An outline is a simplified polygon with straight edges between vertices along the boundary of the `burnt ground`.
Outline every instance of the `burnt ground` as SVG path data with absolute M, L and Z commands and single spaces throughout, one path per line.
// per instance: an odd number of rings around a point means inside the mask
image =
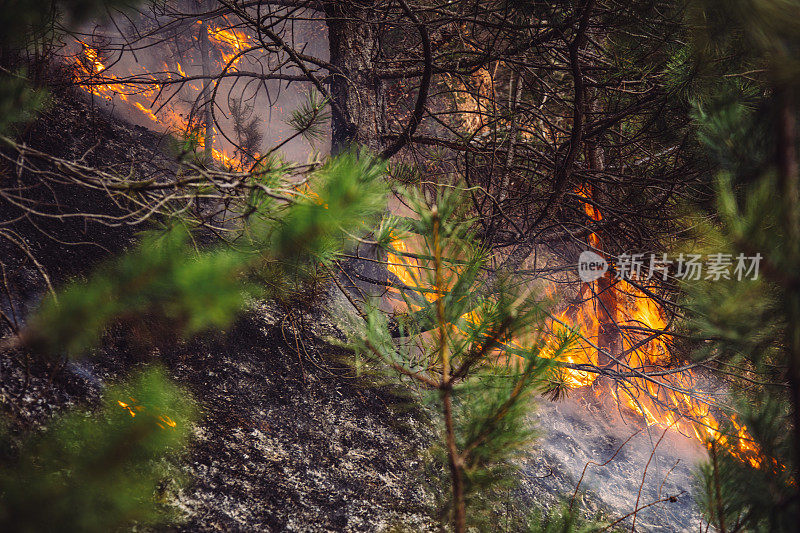
M 201 400 L 205 411 L 202 423 L 195 429 L 196 440 L 188 468 L 195 481 L 178 497 L 179 506 L 190 515 L 184 531 L 212 530 L 317 531 L 377 531 L 399 522 L 417 531 L 427 528 L 424 494 L 413 484 L 409 472 L 418 471 L 426 439 L 419 433 L 420 421 L 402 407 L 407 403 L 402 398 L 353 376 L 349 368 L 335 360 L 348 355 L 323 336 L 339 336 L 337 329 L 320 316 L 306 316 L 304 322 L 313 322 L 313 331 L 300 332 L 299 318 L 286 318 L 273 307 L 264 304 L 240 321 L 222 340 L 195 351 L 174 367 L 174 375 Z
M 273 305 L 261 304 L 241 318 L 227 332 L 182 344 L 162 359 L 173 378 L 197 399 L 202 413 L 182 466 L 188 480 L 174 502 L 183 517 L 177 531 L 383 531 L 399 525 L 416 532 L 432 529 L 426 493 L 414 482 L 430 436 L 419 429 L 429 427 L 406 407 L 407 401 L 392 391 L 359 378 L 340 360 L 348 354 L 332 340 L 342 335 L 323 316 L 303 316 L 314 328 L 300 328 L 298 312 L 289 319 Z M 89 360 L 71 364 L 52 375 L 54 367 L 32 363 L 27 369 L 5 353 L 1 361 L 3 408 L 21 430 L 36 427 L 67 407 L 92 408 L 107 383 L 123 377 L 140 364 L 128 355 L 106 348 Z
M 175 380 L 193 394 L 202 411 L 184 466 L 189 481 L 174 502 L 184 516 L 180 531 L 373 531 L 401 524 L 413 531 L 425 530 L 429 524 L 424 494 L 409 473 L 416 470 L 427 441 L 397 393 L 360 378 L 355 378 L 345 362 L 347 352 L 330 341 L 343 338 L 337 327 L 319 313 L 300 313 L 296 308 L 290 317 L 273 305 L 259 304 L 223 333 L 173 345 L 153 356 L 119 332 L 111 332 L 100 351 L 79 362 L 45 364 L 8 351 L 0 354 L 0 411 L 16 434 L 38 429 L 67 408 L 94 408 L 107 383 L 123 378 L 143 363 L 164 363 Z M 27 197 L 41 202 L 48 216 L 22 216 L 13 205 L 0 199 L 0 217 L 39 260 L 56 286 L 85 273 L 106 258 L 131 246 L 142 227 L 104 225 L 60 216 L 83 212 L 121 214 L 104 194 L 92 195 L 70 183 L 45 183 L 35 175 L 15 169 L 13 153 L 0 146 L 10 158 L 0 160 L 1 171 L 24 185 Z M 19 132 L 18 140 L 35 149 L 69 160 L 83 159 L 89 165 L 150 177 L 176 163 L 167 151 L 168 138 L 115 118 L 79 95 L 67 92 L 53 95 L 52 104 L 42 116 Z M 9 290 L 0 290 L 0 310 L 20 328 L 45 291 L 44 280 L 26 253 L 17 245 L 0 238 L 0 260 Z M 2 323 L 0 336 L 10 333 L 8 324 Z M 45 161 L 38 169 L 53 170 Z

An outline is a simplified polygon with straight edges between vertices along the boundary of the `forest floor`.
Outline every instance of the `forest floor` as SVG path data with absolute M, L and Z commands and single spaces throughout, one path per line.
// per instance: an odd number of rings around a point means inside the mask
M 422 434 L 426 424 L 405 407 L 405 401 L 388 390 L 353 376 L 350 368 L 336 360 L 346 353 L 330 342 L 339 332 L 319 316 L 313 317 L 313 329 L 296 338 L 293 324 L 276 307 L 263 304 L 244 315 L 226 332 L 184 343 L 162 361 L 175 381 L 192 393 L 200 406 L 201 418 L 195 427 L 188 454 L 181 461 L 189 482 L 174 497 L 183 522 L 179 531 L 378 531 L 401 525 L 413 531 L 430 530 L 429 507 L 425 494 L 412 473 L 422 471 L 420 462 L 429 437 Z M 7 400 L 3 407 L 20 426 L 37 427 L 70 405 L 92 409 L 106 385 L 143 365 L 108 345 L 91 359 L 68 364 L 61 371 L 39 364 L 23 365 L 16 359 L 2 358 L 2 391 Z
M 0 408 L 17 434 L 38 428 L 69 407 L 94 409 L 106 385 L 122 378 L 143 365 L 158 361 L 197 401 L 202 411 L 182 466 L 189 482 L 173 498 L 182 518 L 179 531 L 386 531 L 395 527 L 408 531 L 434 530 L 432 492 L 426 485 L 422 467 L 437 430 L 422 407 L 370 378 L 353 374 L 347 349 L 342 348 L 344 303 L 332 292 L 327 313 L 321 304 L 313 309 L 284 308 L 272 303 L 257 303 L 227 330 L 157 350 L 144 350 L 113 330 L 101 349 L 90 358 L 65 364 L 46 364 L 5 352 L 0 358 Z M 84 158 L 88 164 L 114 165 L 147 174 L 154 157 L 169 165 L 165 137 L 114 118 L 73 95 L 60 95 L 50 110 L 24 133 L 27 145 L 64 158 Z M 551 431 L 522 463 L 522 487 L 497 504 L 501 529 L 503 507 L 553 506 L 574 491 L 583 462 L 609 455 L 621 441 L 568 402 L 560 406 L 543 405 L 535 423 Z M 136 240 L 131 228 L 88 227 L 61 222 L 45 229 L 23 222 L 16 228 L 57 284 L 84 273 L 110 255 L 122 251 Z M 0 243 L 7 276 L 16 293 L 0 297 L 0 309 L 22 322 L 46 290 L 40 275 L 19 251 Z M 604 484 L 614 485 L 629 472 L 623 469 L 617 478 L 600 476 L 586 481 L 582 503 L 586 512 L 614 509 L 614 514 L 625 514 L 636 495 L 634 486 L 604 499 Z M 694 514 L 687 494 L 661 531 L 679 531 L 693 523 Z M 65 190 L 66 207 L 78 211 L 96 200 Z M 592 428 L 593 441 L 578 442 L 583 423 Z M 646 524 L 657 525 L 659 514 L 648 513 Z M 678 483 L 672 490 L 689 482 L 684 471 Z M 631 466 L 648 459 L 637 452 Z M 65 245 L 90 241 L 94 244 Z

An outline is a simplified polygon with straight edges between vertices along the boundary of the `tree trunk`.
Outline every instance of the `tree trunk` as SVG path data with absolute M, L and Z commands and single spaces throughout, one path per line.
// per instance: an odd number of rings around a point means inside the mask
M 210 46 L 207 23 L 203 20 L 199 30 L 199 46 L 201 54 L 202 72 L 204 79 L 202 94 L 203 118 L 205 127 L 204 134 L 204 154 L 206 161 L 212 160 L 212 154 L 214 135 L 214 131 L 211 95 L 211 69 Z
M 618 300 L 614 277 L 609 269 L 596 283 L 597 300 L 595 304 L 597 317 L 599 323 L 597 344 L 599 349 L 597 361 L 599 367 L 608 367 L 613 360 L 606 354 L 619 355 L 622 351 L 622 341 L 618 325 Z M 603 171 L 605 167 L 605 155 L 602 147 L 594 142 L 587 141 L 586 146 L 588 169 L 594 172 Z M 602 234 L 595 233 L 594 245 L 599 253 L 609 260 L 609 256 L 605 253 Z M 594 185 L 591 190 L 593 199 L 600 198 L 604 192 L 599 185 Z M 599 101 L 595 98 L 590 103 L 591 113 L 595 114 L 601 110 Z M 602 218 L 598 216 L 598 221 Z
M 335 156 L 353 146 L 364 146 L 373 154 L 380 153 L 384 116 L 384 97 L 380 79 L 376 76 L 377 68 L 374 62 L 378 56 L 380 45 L 374 0 L 347 1 L 333 0 L 325 3 L 324 9 L 328 31 L 330 54 L 329 62 L 341 72 L 331 74 L 330 92 L 335 105 L 331 105 L 331 155 Z M 386 292 L 385 283 L 388 279 L 388 270 L 374 260 L 385 261 L 386 257 L 382 249 L 374 244 L 361 244 L 353 251 L 360 259 L 351 258 L 340 265 L 344 273 L 343 286 L 358 297 L 378 297 Z
M 380 80 L 376 75 L 375 61 L 379 52 L 378 26 L 373 8 L 374 1 L 350 2 L 326 2 L 325 9 L 326 19 L 329 35 L 330 63 L 341 70 L 341 74 L 333 74 L 331 84 L 331 94 L 337 105 L 332 106 L 332 140 L 331 152 L 334 156 L 352 145 L 365 146 L 375 153 L 379 151 L 383 132 L 384 98 Z
M 518 131 L 517 124 L 517 105 L 522 96 L 523 84 L 522 76 L 516 72 L 512 72 L 509 84 L 508 103 L 508 107 L 510 115 L 509 136 L 509 146 L 506 159 L 506 167 L 503 172 L 498 197 L 498 201 L 501 205 L 508 197 L 511 175 L 514 162 Z

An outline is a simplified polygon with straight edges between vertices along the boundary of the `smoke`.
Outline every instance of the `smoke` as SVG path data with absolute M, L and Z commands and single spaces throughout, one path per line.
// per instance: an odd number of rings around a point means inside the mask
M 579 502 L 590 508 L 604 509 L 613 521 L 653 502 L 675 496 L 675 501 L 665 501 L 640 510 L 636 518 L 636 529 L 643 531 L 694 531 L 700 523 L 700 515 L 693 498 L 693 471 L 698 462 L 706 458 L 705 449 L 696 439 L 659 426 L 647 426 L 641 416 L 622 410 L 610 395 L 586 387 L 574 391 L 567 399 L 559 402 L 539 401 L 531 418 L 534 426 L 540 429 L 540 437 L 531 456 L 524 462 L 525 486 L 530 497 L 539 499 L 542 493 L 571 495 L 580 481 Z M 633 516 L 622 521 L 619 526 L 631 528 Z

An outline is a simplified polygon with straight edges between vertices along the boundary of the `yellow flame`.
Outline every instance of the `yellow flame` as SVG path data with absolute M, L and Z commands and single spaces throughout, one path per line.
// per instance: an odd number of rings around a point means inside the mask
M 131 417 L 136 417 L 137 414 L 145 411 L 145 407 L 137 403 L 136 399 L 129 397 L 130 403 L 124 402 L 120 400 L 117 400 L 118 405 L 124 409 L 127 410 Z M 175 421 L 165 414 L 159 414 L 156 423 L 160 428 L 165 429 L 168 427 L 174 429 L 177 425 Z
M 247 48 L 252 46 L 253 40 L 246 34 L 240 31 L 229 28 L 225 29 L 214 26 L 210 26 L 208 30 L 209 39 L 219 47 L 224 65 L 230 63 L 237 54 Z M 234 61 L 231 67 L 235 66 L 241 59 L 241 56 Z

